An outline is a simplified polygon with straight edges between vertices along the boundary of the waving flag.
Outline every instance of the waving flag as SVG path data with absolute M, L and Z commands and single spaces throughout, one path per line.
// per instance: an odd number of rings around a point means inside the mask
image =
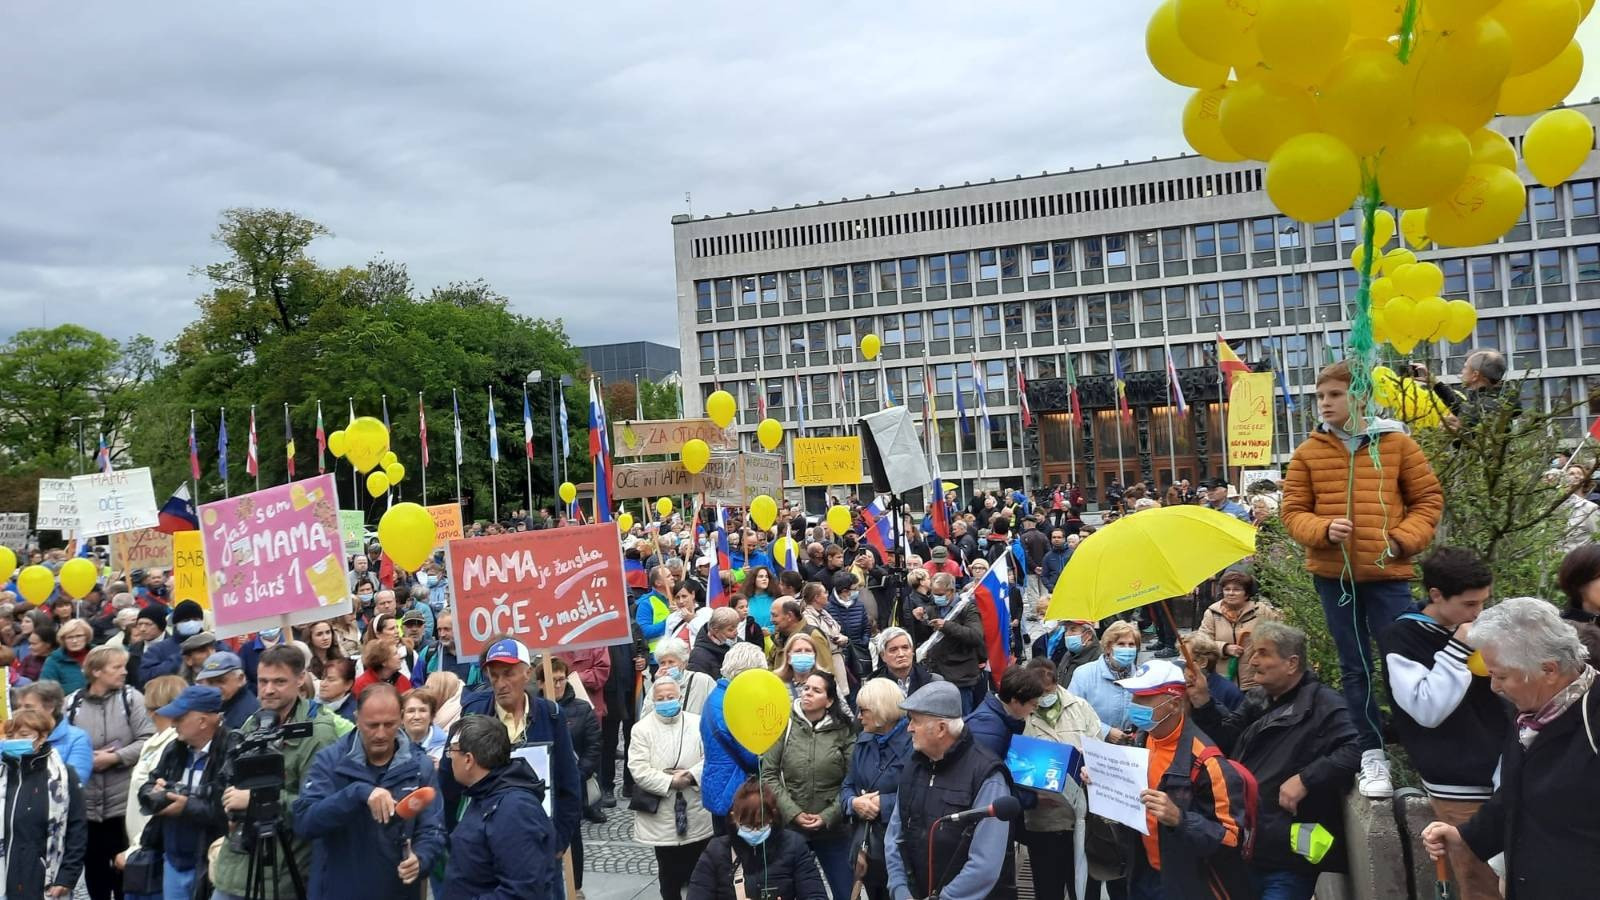
M 286 463 L 287 481 L 293 481 L 295 477 L 295 454 L 296 450 L 292 430 L 292 425 L 289 404 L 285 403 L 284 407 L 285 417 Z
M 861 507 L 860 514 L 865 526 L 865 538 L 870 545 L 875 548 L 886 558 L 889 551 L 889 546 L 892 536 L 889 511 L 882 495 L 877 495 L 869 505 Z
M 191 498 L 188 485 L 183 482 L 172 494 L 158 511 L 158 523 L 156 530 L 163 533 L 172 534 L 182 531 L 198 530 L 199 525 L 195 507 Z
M 991 425 L 986 396 L 986 374 L 974 357 L 971 362 L 973 374 L 974 387 L 978 412 L 978 416 L 982 423 L 983 430 L 988 433 L 991 429 Z
M 317 401 L 316 437 L 318 452 L 318 474 L 325 474 L 325 460 L 327 444 L 327 438 L 324 426 L 321 403 Z
M 728 605 L 729 595 L 721 580 L 720 570 L 732 569 L 726 530 L 719 527 L 716 531 L 716 546 L 719 562 L 711 568 L 707 592 L 708 596 L 708 608 L 720 608 Z
M 109 473 L 113 472 L 110 450 L 106 441 L 104 434 L 100 432 L 97 455 L 97 463 L 102 473 Z
M 962 434 L 970 436 L 972 432 L 971 422 L 966 409 L 963 392 L 959 389 L 959 375 L 955 374 L 953 387 L 958 421 Z
M 534 455 L 531 410 L 526 389 L 524 387 L 523 394 L 524 406 L 523 413 L 524 441 L 526 458 L 532 460 Z
M 596 380 L 591 377 L 589 385 L 589 401 L 590 413 L 589 434 L 590 454 L 593 460 L 596 522 L 613 522 L 610 504 L 611 468 L 607 430 L 607 421 Z
M 1187 405 L 1175 367 L 1171 352 L 1170 345 L 1166 349 L 1166 367 L 1173 398 L 1179 415 L 1186 415 L 1188 411 Z
M 1009 608 L 1010 594 L 1009 554 L 1002 554 L 993 563 L 988 572 L 975 588 L 972 600 L 982 619 L 991 676 L 996 689 L 1010 661 L 1011 623 Z
M 1291 412 L 1297 411 L 1297 405 L 1292 392 L 1287 383 L 1284 369 L 1274 365 L 1275 374 L 1276 374 L 1279 387 L 1283 393 L 1286 409 Z
M 195 411 L 191 408 L 191 423 L 188 436 L 188 444 L 191 476 L 197 483 L 201 475 L 195 427 Z
M 462 448 L 462 433 L 459 410 L 459 404 L 456 389 L 452 388 L 453 425 L 455 457 L 456 465 L 459 469 L 463 453 Z
M 782 564 L 784 570 L 788 571 L 799 572 L 798 549 L 798 542 L 791 537 L 784 546 L 784 557 Z
M 946 541 L 950 540 L 950 515 L 942 484 L 942 480 L 937 460 L 937 453 L 932 453 L 931 468 L 932 480 L 928 495 L 931 499 L 929 505 L 930 523 L 933 531 Z
M 219 477 L 226 483 L 228 476 L 227 469 L 228 439 L 226 424 L 225 408 L 222 408 L 219 417 L 219 429 L 216 448 L 218 453 L 218 467 Z
M 1027 383 L 1023 365 L 1019 355 L 1016 360 L 1016 379 L 1022 426 L 1026 428 L 1031 427 L 1032 423 L 1031 407 L 1027 395 Z
M 489 453 L 491 461 L 497 463 L 500 459 L 497 435 L 497 424 L 491 385 L 488 391 L 488 421 Z
M 568 413 L 564 391 L 558 388 L 557 395 L 559 399 L 558 406 L 558 412 L 560 435 L 561 456 L 564 461 L 570 457 Z
M 761 381 L 758 379 L 755 384 L 757 415 L 758 422 L 767 418 L 767 406 L 764 387 Z M 640 417 L 642 420 L 642 413 Z
M 1068 387 L 1069 395 L 1070 423 L 1075 426 L 1081 426 L 1083 420 L 1078 389 L 1078 384 L 1070 352 L 1064 353 L 1065 361 L 1065 378 Z
M 796 399 L 795 403 L 796 411 L 797 428 L 796 435 L 801 436 L 806 436 L 806 407 L 804 385 L 801 376 L 797 375 L 794 378 L 796 394 Z
M 1111 350 L 1111 355 L 1115 392 L 1119 411 L 1125 420 L 1132 421 L 1133 415 L 1127 399 L 1126 380 L 1119 353 L 1113 343 Z
M 1224 378 L 1226 389 L 1231 392 L 1232 381 L 1235 374 L 1247 374 L 1251 371 L 1249 367 L 1234 351 L 1218 332 L 1216 337 L 1217 345 L 1217 359 L 1219 371 Z
M 250 414 L 247 449 L 246 471 L 250 476 L 259 477 L 259 468 L 255 408 L 252 404 Z
M 421 460 L 424 470 L 430 464 L 430 457 L 426 419 L 422 393 L 419 391 L 418 400 L 419 424 L 419 436 L 421 451 Z

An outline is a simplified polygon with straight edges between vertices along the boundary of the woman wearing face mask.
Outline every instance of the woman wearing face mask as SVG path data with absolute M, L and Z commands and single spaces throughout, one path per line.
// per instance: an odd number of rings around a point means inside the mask
M 707 673 L 688 671 L 687 666 L 690 652 L 686 643 L 674 638 L 663 638 L 657 645 L 655 653 L 658 664 L 656 677 L 670 677 L 679 685 L 681 706 L 686 711 L 699 715 L 716 683 Z M 641 703 L 641 718 L 651 712 L 653 705 L 652 697 L 647 692 Z
M 68 897 L 82 875 L 87 839 L 84 799 L 77 773 L 45 742 L 53 727 L 47 714 L 27 709 L 15 711 L 5 727 L 6 738 L 0 742 L 0 797 L 4 798 L 4 816 L 0 818 L 5 858 L 4 885 L 6 897 Z
M 804 680 L 815 671 L 828 671 L 828 666 L 820 657 L 828 652 L 824 642 L 808 633 L 796 633 L 786 642 L 779 655 L 779 662 L 773 672 L 788 686 L 792 697 L 799 697 Z
M 932 592 L 932 582 L 934 575 L 925 568 L 919 567 L 908 572 L 906 578 L 907 592 L 902 602 L 904 611 L 902 623 L 912 637 L 914 645 L 919 646 L 927 641 L 933 632 L 928 625 L 928 608 L 936 607 Z
M 1068 777 L 1060 797 L 1041 794 L 1038 805 L 1026 811 L 1022 842 L 1029 847 L 1034 877 L 1035 896 L 1043 900 L 1064 900 L 1067 896 L 1067 884 L 1074 883 L 1075 857 L 1071 832 L 1088 805 L 1082 787 Z M 1044 691 L 1024 727 L 1024 736 L 1081 747 L 1086 739 L 1100 739 L 1101 722 L 1088 702 L 1069 693 L 1056 679 L 1056 666 L 1048 657 L 1040 656 L 1030 661 L 1027 668 L 1042 680 Z M 1098 896 L 1097 890 L 1078 890 L 1075 885 L 1073 896 Z
M 762 757 L 761 782 L 776 793 L 779 821 L 803 834 L 821 866 L 833 897 L 849 898 L 854 879 L 854 865 L 850 856 L 851 834 L 841 801 L 841 792 L 855 738 L 854 726 L 843 708 L 833 677 L 815 670 L 804 681 L 792 711 L 787 731 Z
M 957 686 L 962 696 L 964 712 L 969 713 L 981 703 L 986 693 L 987 678 L 981 667 L 987 658 L 982 619 L 976 606 L 969 597 L 954 600 L 954 581 L 947 573 L 941 573 L 933 577 L 934 608 L 926 613 L 928 623 L 934 633 L 924 645 L 922 660 L 930 672 Z
M 748 780 L 737 789 L 730 814 L 730 821 L 737 830 L 732 834 L 714 838 L 700 857 L 690 882 L 690 895 L 698 900 L 734 900 L 738 898 L 776 897 L 785 900 L 827 900 L 827 893 L 814 856 L 804 838 L 792 829 L 783 828 L 779 822 L 776 798 L 771 790 Z M 743 879 L 742 894 L 735 886 L 735 870 Z
M 89 645 L 93 635 L 93 629 L 86 620 L 74 619 L 62 624 L 57 633 L 58 648 L 50 653 L 41 669 L 40 680 L 54 680 L 62 686 L 63 691 L 70 693 L 82 689 L 86 682 L 82 669 L 82 665 L 89 652 Z
M 1048 624 L 1052 626 L 1034 642 L 1032 656 L 1036 658 L 1048 656 L 1056 666 L 1056 681 L 1063 685 L 1070 684 L 1076 670 L 1100 657 L 1101 649 L 1095 638 L 1094 623 L 1086 620 L 1067 620 Z
M 700 788 L 704 758 L 699 716 L 683 709 L 680 682 L 664 674 L 656 678 L 648 695 L 652 705 L 633 728 L 627 766 L 634 779 L 634 792 L 629 804 L 634 813 L 634 840 L 654 847 L 662 900 L 679 900 L 712 834 L 711 816 L 702 805 Z
M 1116 681 L 1132 674 L 1138 658 L 1140 639 L 1137 627 L 1130 622 L 1116 621 L 1106 628 L 1102 641 L 1103 653 L 1100 659 L 1077 668 L 1068 687 L 1069 692 L 1088 701 L 1100 718 L 1103 739 L 1115 743 L 1128 743 L 1131 739 L 1129 728 L 1130 695 Z

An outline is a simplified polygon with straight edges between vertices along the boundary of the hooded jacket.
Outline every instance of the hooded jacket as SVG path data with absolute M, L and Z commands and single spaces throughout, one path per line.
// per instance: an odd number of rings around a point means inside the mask
M 840 800 L 840 793 L 848 768 L 855 737 L 851 724 L 830 712 L 814 726 L 800 711 L 796 700 L 784 736 L 763 754 L 761 780 L 776 796 L 780 821 L 788 822 L 801 812 L 820 815 L 823 821 L 819 834 L 842 836 L 845 829 L 844 812 Z
M 116 742 L 117 765 L 93 773 L 84 786 L 85 811 L 88 819 L 97 822 L 123 817 L 127 806 L 131 778 L 146 741 L 156 732 L 140 693 L 129 686 L 98 697 L 83 689 L 65 699 L 65 721 L 85 731 L 93 748 L 104 748 Z
M 1347 550 L 1355 582 L 1407 580 L 1413 577 L 1412 558 L 1430 544 L 1443 510 L 1443 492 L 1424 452 L 1397 421 L 1374 419 L 1375 439 L 1366 432 L 1343 439 L 1323 424 L 1295 450 L 1284 479 L 1280 517 L 1291 537 L 1306 548 L 1308 570 L 1319 577 L 1338 578 L 1344 569 Z M 1354 525 L 1353 535 L 1341 545 L 1328 539 L 1328 525 L 1337 518 L 1348 518 Z M 1375 463 L 1368 443 L 1377 439 L 1380 467 Z M 1388 557 L 1390 539 L 1398 548 L 1398 558 Z
M 449 855 L 444 881 L 443 900 L 553 900 L 564 896 L 563 876 L 557 863 L 557 841 L 554 827 L 542 805 L 546 786 L 522 760 L 513 760 L 462 791 L 466 806 L 449 838 Z

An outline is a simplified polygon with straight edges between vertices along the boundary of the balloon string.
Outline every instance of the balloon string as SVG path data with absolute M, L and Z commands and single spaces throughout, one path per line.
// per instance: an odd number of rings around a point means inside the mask
M 1403 64 L 1407 64 L 1415 45 L 1416 29 L 1421 9 L 1421 0 L 1407 0 L 1403 13 L 1399 31 L 1400 42 L 1398 54 L 1399 61 Z
M 1375 234 L 1375 214 L 1381 206 L 1379 183 L 1369 168 L 1369 161 L 1362 160 L 1362 193 L 1360 206 L 1363 214 L 1362 257 L 1359 273 L 1360 277 L 1352 318 L 1352 330 L 1348 358 L 1352 376 L 1351 391 L 1354 402 L 1360 405 L 1352 408 L 1352 414 L 1360 413 L 1370 418 L 1373 408 L 1370 374 L 1376 358 L 1371 316 L 1371 286 L 1378 247 Z

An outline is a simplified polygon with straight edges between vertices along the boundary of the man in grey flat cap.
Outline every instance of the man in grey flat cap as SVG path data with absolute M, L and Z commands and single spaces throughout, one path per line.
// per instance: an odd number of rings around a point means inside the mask
M 929 830 L 944 816 L 989 805 L 1011 794 L 1002 763 L 964 731 L 960 691 L 950 682 L 935 682 L 924 685 L 900 705 L 907 714 L 915 753 L 902 772 L 895 809 L 888 824 L 884 847 L 892 900 L 937 896 L 943 900 L 977 900 L 981 898 L 1014 896 L 1014 884 L 999 882 L 1010 848 L 1009 823 L 993 817 L 963 824 L 943 823 L 935 831 L 931 857 L 928 841 Z

